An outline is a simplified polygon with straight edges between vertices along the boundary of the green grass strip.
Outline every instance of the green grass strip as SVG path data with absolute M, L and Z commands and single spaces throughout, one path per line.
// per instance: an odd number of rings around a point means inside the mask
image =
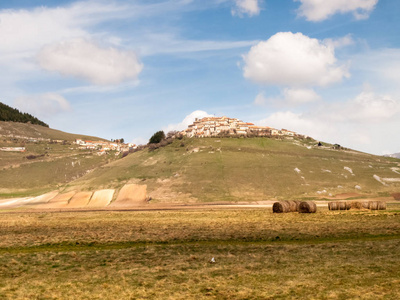
M 47 252 L 68 252 L 96 250 L 113 250 L 151 246 L 164 246 L 187 245 L 208 245 L 212 246 L 231 245 L 261 244 L 270 245 L 309 245 L 318 244 L 341 243 L 367 241 L 379 241 L 396 240 L 400 239 L 400 234 L 394 235 L 381 235 L 359 236 L 331 238 L 317 238 L 301 239 L 285 240 L 278 237 L 274 239 L 263 240 L 261 239 L 244 239 L 240 240 L 236 239 L 228 240 L 182 240 L 160 241 L 130 241 L 107 243 L 85 242 L 64 242 L 52 244 L 45 244 L 36 246 L 20 247 L 8 247 L 0 248 L 0 254 L 9 253 L 24 253 Z

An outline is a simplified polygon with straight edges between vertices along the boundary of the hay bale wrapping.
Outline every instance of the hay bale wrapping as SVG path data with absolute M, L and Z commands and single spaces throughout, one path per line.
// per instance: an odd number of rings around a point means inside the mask
M 304 201 L 306 202 L 301 202 L 299 206 L 299 213 L 316 213 L 317 209 L 315 202 L 311 201 Z

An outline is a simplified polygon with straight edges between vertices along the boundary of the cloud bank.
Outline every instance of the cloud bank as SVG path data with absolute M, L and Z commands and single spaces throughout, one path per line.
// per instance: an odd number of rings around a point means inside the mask
M 123 51 L 112 48 L 101 48 L 96 44 L 83 39 L 74 39 L 47 46 L 42 49 L 37 56 L 38 61 L 41 67 L 49 71 L 56 71 L 63 75 L 72 76 L 86 79 L 95 84 L 102 85 L 117 84 L 129 79 L 136 79 L 138 75 L 142 70 L 143 66 L 138 60 L 134 52 L 130 51 Z

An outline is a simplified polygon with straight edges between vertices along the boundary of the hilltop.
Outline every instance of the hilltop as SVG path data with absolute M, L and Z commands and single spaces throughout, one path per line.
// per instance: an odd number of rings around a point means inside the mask
M 37 118 L 27 113 L 23 113 L 18 110 L 0 102 L 0 121 L 8 121 L 24 123 L 36 124 L 41 126 L 48 127 L 50 126 Z

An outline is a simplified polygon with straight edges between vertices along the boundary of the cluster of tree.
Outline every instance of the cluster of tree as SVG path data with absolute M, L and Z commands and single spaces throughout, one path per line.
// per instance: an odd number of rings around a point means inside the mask
M 149 144 L 155 144 L 159 143 L 166 138 L 164 131 L 157 131 L 157 132 L 153 134 L 149 141 Z
M 121 139 L 114 139 L 116 140 L 111 139 L 111 142 L 114 142 L 118 144 L 121 143 L 122 145 L 125 141 L 124 142 L 124 138 L 119 138 Z
M 183 136 L 176 131 L 170 131 L 166 136 L 164 132 L 165 131 L 158 131 L 151 137 L 147 146 L 149 150 L 154 150 L 172 143 L 175 138 L 182 140 Z
M 45 123 L 33 116 L 27 113 L 23 113 L 18 110 L 0 102 L 0 121 L 8 121 L 24 123 L 28 123 L 40 125 L 45 127 L 49 127 L 49 125 Z

